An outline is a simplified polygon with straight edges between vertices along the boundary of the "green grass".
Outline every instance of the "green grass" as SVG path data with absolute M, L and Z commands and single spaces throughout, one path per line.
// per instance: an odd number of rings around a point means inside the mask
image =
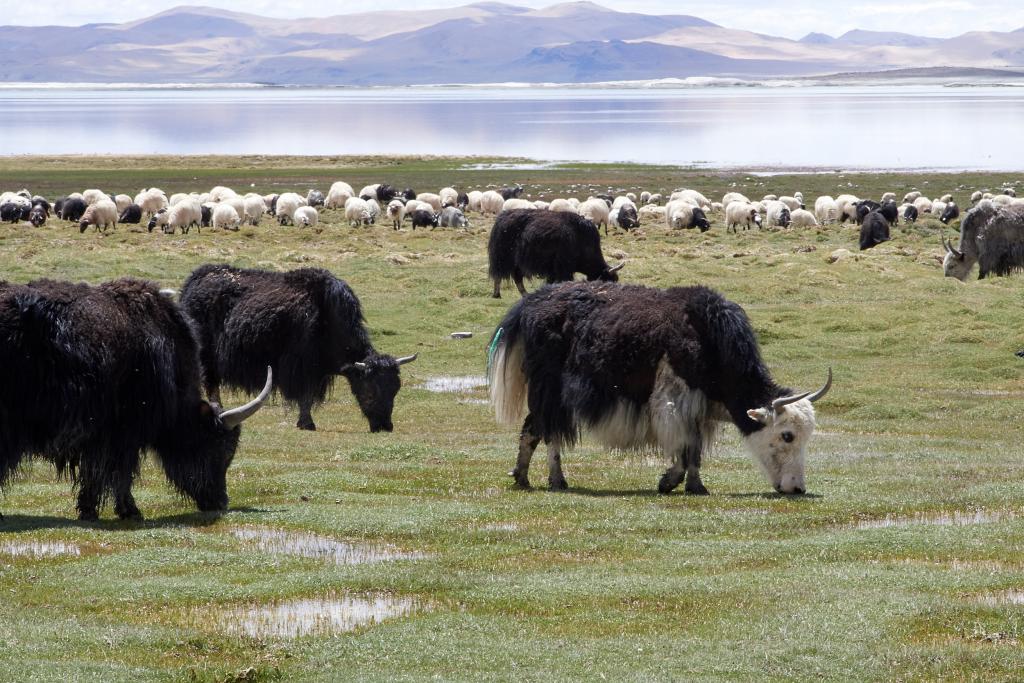
M 778 381 L 810 390 L 834 367 L 835 388 L 818 406 L 819 431 L 810 447 L 805 498 L 772 495 L 730 426 L 704 466 L 710 497 L 654 494 L 663 465 L 651 455 L 609 453 L 590 441 L 564 457 L 569 493 L 519 492 L 509 486 L 517 434 L 496 425 L 487 407 L 419 388 L 430 376 L 483 374 L 488 335 L 516 294 L 492 301 L 486 274 L 486 219 L 469 232 L 351 229 L 330 211 L 317 231 L 265 225 L 224 233 L 171 237 L 123 227 L 104 237 L 54 221 L 43 228 L 0 226 L 0 277 L 18 282 L 41 276 L 92 281 L 133 274 L 176 287 L 195 266 L 212 261 L 281 269 L 316 264 L 346 279 L 361 297 L 377 349 L 394 354 L 421 353 L 418 362 L 405 367 L 391 434 L 370 434 L 344 383 L 315 415 L 320 432 L 294 430 L 295 409 L 274 403 L 248 422 L 228 481 L 232 510 L 221 518 L 199 516 L 148 463 L 135 492 L 145 523 L 120 524 L 108 508 L 99 524 L 78 524 L 69 484 L 42 461 L 26 469 L 1 498 L 0 543 L 56 540 L 80 543 L 82 556 L 38 559 L 0 555 L 0 680 L 755 680 L 1014 680 L 1024 668 L 1024 607 L 983 605 L 977 597 L 1024 585 L 1024 523 L 1008 515 L 1024 514 L 1019 417 L 1024 394 L 1020 305 L 1024 280 L 1009 277 L 963 283 L 941 277 L 941 224 L 931 219 L 894 231 L 893 242 L 830 265 L 828 255 L 838 248 L 856 249 L 855 227 L 726 234 L 718 216 L 711 232 L 669 231 L 657 223 L 605 238 L 604 252 L 628 260 L 623 279 L 655 286 L 708 283 L 747 308 Z M 54 195 L 96 186 L 112 191 L 204 189 L 216 183 L 267 191 L 385 180 L 422 191 L 523 181 L 532 197 L 583 196 L 594 189 L 669 190 L 688 185 L 715 197 L 733 188 L 751 195 L 852 191 L 865 197 L 922 186 L 932 196 L 953 190 L 963 206 L 971 190 L 1020 180 L 1006 174 L 753 176 L 641 166 L 571 166 L 541 171 L 464 170 L 473 159 L 278 159 L 261 158 L 0 159 L 0 186 Z M 218 608 L 342 592 L 383 592 L 422 598 L 431 609 L 350 633 L 290 640 L 227 637 L 215 624 Z M 349 566 L 260 553 L 228 532 L 238 524 L 301 530 L 347 540 L 381 542 L 429 554 L 418 561 Z M 923 524 L 858 529 L 857 521 L 981 509 L 1004 513 L 998 521 L 956 526 Z M 532 480 L 545 482 L 543 458 L 537 458 Z M 475 333 L 468 341 L 447 338 L 456 329 Z

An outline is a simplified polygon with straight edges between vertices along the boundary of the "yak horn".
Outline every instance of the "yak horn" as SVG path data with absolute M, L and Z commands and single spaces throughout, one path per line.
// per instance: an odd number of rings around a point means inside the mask
M 788 405 L 806 398 L 809 394 L 809 392 L 805 392 L 805 393 L 778 398 L 772 401 L 772 410 L 776 413 L 780 412 Z
M 358 369 L 362 370 L 366 370 L 368 368 L 368 364 L 364 362 L 356 362 L 352 364 L 352 365 Z
M 273 386 L 273 378 L 272 369 L 269 365 L 267 368 L 267 378 L 264 388 L 256 398 L 240 407 L 221 413 L 219 417 L 227 428 L 232 429 L 238 426 L 247 419 L 259 411 L 263 404 L 271 393 Z
M 613 267 L 609 268 L 609 273 L 613 273 L 617 272 L 623 268 L 625 264 L 625 262 L 620 262 L 620 263 Z
M 948 252 L 952 254 L 958 258 L 963 258 L 963 252 L 959 251 L 955 248 L 953 248 L 951 242 L 944 238 L 943 239 L 943 243 Z
M 418 358 L 418 354 L 411 354 L 413 355 L 397 358 L 396 363 L 400 366 L 414 361 Z
M 832 370 L 829 366 L 827 380 L 823 387 L 814 393 L 807 396 L 807 399 L 812 403 L 823 397 L 830 390 L 832 383 Z

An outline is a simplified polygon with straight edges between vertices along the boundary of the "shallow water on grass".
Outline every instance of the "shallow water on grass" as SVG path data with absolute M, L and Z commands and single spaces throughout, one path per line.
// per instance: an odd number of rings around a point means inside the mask
M 387 620 L 411 615 L 426 609 L 426 604 L 414 598 L 382 595 L 343 596 L 294 600 L 271 604 L 238 607 L 202 614 L 201 620 L 230 635 L 258 638 L 295 638 L 307 636 L 326 636 L 350 631 Z
M 339 565 L 367 564 L 387 561 L 424 559 L 425 553 L 402 551 L 391 546 L 345 542 L 309 533 L 254 528 L 232 529 L 232 535 L 240 539 L 251 542 L 264 551 L 274 554 L 298 556 L 329 561 Z
M 1018 512 L 1011 511 L 976 510 L 974 511 L 954 511 L 919 513 L 905 516 L 890 515 L 879 519 L 862 520 L 855 525 L 857 529 L 870 529 L 913 526 L 918 525 L 951 526 L 966 526 L 1008 521 L 1018 518 Z
M 81 547 L 77 544 L 58 541 L 27 541 L 25 542 L 10 542 L 0 543 L 0 554 L 18 557 L 26 557 L 38 559 L 66 556 L 77 557 L 81 555 Z
M 422 387 L 428 391 L 435 393 L 467 393 L 487 386 L 487 379 L 482 376 L 440 376 L 429 378 L 423 383 Z

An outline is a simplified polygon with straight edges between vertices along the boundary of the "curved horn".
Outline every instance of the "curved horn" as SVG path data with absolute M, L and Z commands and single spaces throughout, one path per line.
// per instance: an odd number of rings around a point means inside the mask
M 611 267 L 608 271 L 609 273 L 613 273 L 617 272 L 623 268 L 625 264 L 625 262 L 621 262 L 615 266 Z
M 364 362 L 356 362 L 351 365 L 361 370 L 365 370 L 368 368 L 368 364 Z
M 812 403 L 823 397 L 830 390 L 832 383 L 832 370 L 830 366 L 828 370 L 827 380 L 823 387 L 817 391 L 807 396 L 807 399 Z
M 951 253 L 958 258 L 963 258 L 964 256 L 963 252 L 958 250 L 952 246 L 951 241 L 948 247 Z
M 953 251 L 951 247 L 947 238 L 943 237 L 942 239 L 942 243 L 947 252 L 948 253 L 952 253 Z
M 267 366 L 267 378 L 264 388 L 256 398 L 240 407 L 221 413 L 219 417 L 227 428 L 232 429 L 238 426 L 244 421 L 257 412 L 262 406 L 270 394 L 273 386 L 273 376 L 271 367 Z
M 418 358 L 418 352 L 417 354 L 413 354 L 409 356 L 401 357 L 396 359 L 396 363 L 400 366 L 414 361 Z
M 773 400 L 772 405 L 772 410 L 777 413 L 782 411 L 781 410 L 786 406 L 806 398 L 810 392 L 806 392 L 800 394 L 782 397 Z

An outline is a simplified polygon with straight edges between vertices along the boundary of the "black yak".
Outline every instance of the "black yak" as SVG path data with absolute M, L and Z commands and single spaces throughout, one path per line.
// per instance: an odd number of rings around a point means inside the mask
M 960 211 L 958 206 L 953 202 L 949 202 L 942 213 L 939 220 L 944 224 L 948 224 L 960 216 Z
M 41 227 L 46 221 L 48 214 L 42 205 L 33 205 L 30 211 L 28 218 L 29 222 L 35 227 Z
M 527 293 L 522 283 L 525 277 L 543 277 L 550 283 L 571 280 L 575 272 L 581 272 L 590 280 L 617 281 L 622 264 L 611 268 L 602 256 L 600 245 L 600 234 L 592 222 L 574 213 L 524 209 L 500 212 L 490 234 L 488 247 L 489 263 L 489 275 L 494 284 L 493 297 L 500 298 L 500 282 L 512 280 L 521 294 Z
M 911 204 L 906 206 L 903 216 L 905 222 L 911 223 L 915 223 L 919 216 L 919 213 L 917 207 Z
M 408 216 L 411 221 L 413 230 L 419 227 L 437 227 L 439 224 L 439 215 L 429 210 L 422 209 L 418 209 L 411 212 Z
M 862 219 L 861 224 L 859 244 L 860 250 L 866 250 L 889 240 L 890 238 L 890 232 L 889 223 L 886 219 L 878 210 L 868 212 Z
M 990 274 L 1002 276 L 1024 269 L 1024 207 L 1015 206 L 999 208 L 987 200 L 982 200 L 976 207 L 968 211 L 961 222 L 959 247 L 955 248 L 944 240 L 944 245 L 947 252 L 943 265 L 945 275 L 964 281 L 977 262 L 979 266 L 979 280 Z
M 896 226 L 898 222 L 898 218 L 899 214 L 898 207 L 894 201 L 888 200 L 881 203 L 881 204 L 877 211 L 882 214 L 890 226 Z
M 94 521 L 108 496 L 113 496 L 118 518 L 142 518 L 131 491 L 144 449 L 155 453 L 169 481 L 203 511 L 225 510 L 227 506 L 226 473 L 238 446 L 241 422 L 257 411 L 270 392 L 271 376 L 266 367 L 256 370 L 265 379 L 261 396 L 241 408 L 224 412 L 201 398 L 199 346 L 185 313 L 153 283 L 126 278 L 95 286 L 47 280 L 21 285 L 0 282 L 0 365 L 4 375 L 0 387 L 0 486 L 6 483 L 26 458 L 45 457 L 78 485 L 78 518 Z
M 541 440 L 547 443 L 550 488 L 556 490 L 568 487 L 561 469 L 561 449 L 576 443 L 586 428 L 602 443 L 613 448 L 659 447 L 672 464 L 659 481 L 658 491 L 668 494 L 686 478 L 687 493 L 707 494 L 699 473 L 702 451 L 713 442 L 717 420 L 732 420 L 774 488 L 781 493 L 804 493 L 804 452 L 815 427 L 814 402 L 829 390 L 832 375 L 818 392 L 796 394 L 775 384 L 762 360 L 753 329 L 742 308 L 706 287 L 655 288 L 598 282 L 576 282 L 547 286 L 523 298 L 504 317 L 490 343 L 489 378 L 492 405 L 500 422 L 522 427 L 517 464 L 512 474 L 518 486 L 529 487 L 528 470 L 532 454 Z M 525 401 L 528 414 L 520 424 Z
M 17 223 L 21 220 L 22 212 L 22 206 L 13 202 L 6 202 L 0 206 L 0 221 L 4 222 Z
M 187 279 L 181 291 L 181 304 L 196 323 L 199 330 L 204 379 L 208 395 L 217 399 L 221 382 L 251 392 L 259 389 L 261 377 L 249 367 L 250 362 L 272 367 L 283 399 L 299 406 L 298 428 L 315 431 L 311 408 L 323 402 L 337 375 L 345 376 L 372 432 L 391 431 L 394 399 L 401 385 L 399 366 L 416 359 L 415 355 L 397 359 L 377 352 L 371 344 L 358 298 L 348 285 L 324 269 L 307 268 L 281 273 L 210 264 L 197 268 Z
M 142 217 L 142 208 L 137 204 L 132 203 L 125 208 L 121 213 L 118 219 L 118 223 L 131 224 L 140 224 Z
M 856 213 L 855 220 L 856 224 L 861 225 L 867 214 L 880 208 L 881 208 L 881 204 L 869 199 L 855 203 L 855 209 Z
M 65 199 L 63 203 L 60 216 L 63 220 L 77 223 L 85 213 L 87 206 L 84 199 L 75 197 Z

